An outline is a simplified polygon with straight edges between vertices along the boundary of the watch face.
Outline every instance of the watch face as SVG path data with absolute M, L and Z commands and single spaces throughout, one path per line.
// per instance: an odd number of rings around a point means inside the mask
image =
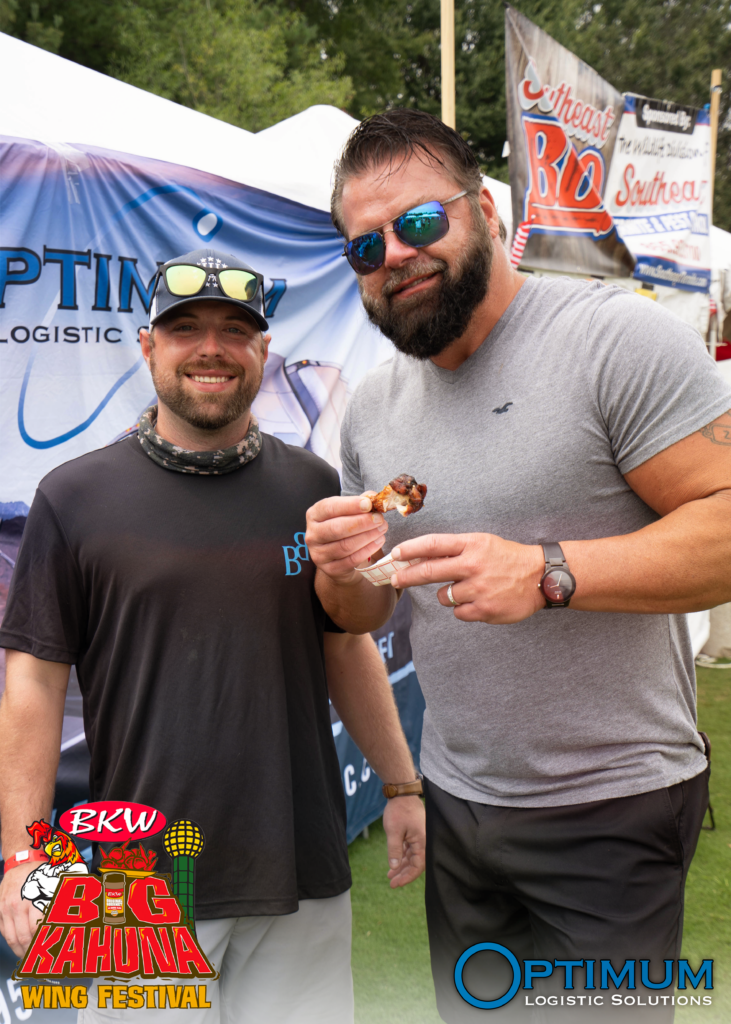
M 560 569 L 549 571 L 543 578 L 542 583 L 542 589 L 544 594 L 548 600 L 554 603 L 562 603 L 569 599 L 575 590 L 575 583 L 572 576 L 567 572 Z

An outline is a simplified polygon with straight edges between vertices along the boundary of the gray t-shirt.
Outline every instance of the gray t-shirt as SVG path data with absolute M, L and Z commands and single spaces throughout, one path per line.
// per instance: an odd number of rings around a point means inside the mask
M 411 517 L 389 516 L 386 551 L 407 539 L 429 533 L 488 532 L 523 543 L 601 538 L 635 531 L 659 518 L 626 484 L 623 475 L 731 408 L 731 395 L 695 331 L 647 299 L 613 287 L 561 278 L 529 278 L 480 348 L 454 373 L 398 354 L 365 377 L 348 405 L 342 431 L 343 494 L 379 489 L 401 472 L 429 485 L 424 509 Z M 436 600 L 437 585 L 412 588 L 414 662 L 426 701 L 421 763 L 426 776 L 452 795 L 477 802 L 509 806 L 563 805 L 641 793 L 690 779 L 706 767 L 696 728 L 695 674 L 685 616 L 542 610 L 525 621 L 505 626 L 461 622 Z

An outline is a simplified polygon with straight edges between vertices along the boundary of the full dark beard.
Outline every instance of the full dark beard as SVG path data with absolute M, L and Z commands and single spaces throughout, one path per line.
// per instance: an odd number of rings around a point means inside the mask
M 153 350 L 150 361 L 150 371 L 157 396 L 161 403 L 186 422 L 197 429 L 217 431 L 242 417 L 250 408 L 260 388 L 263 376 L 264 365 L 263 360 L 257 376 L 247 375 L 239 365 L 217 363 L 209 366 L 181 366 L 174 374 L 160 373 L 157 368 Z M 216 375 L 234 374 L 237 379 L 235 388 L 225 392 L 191 394 L 186 388 L 184 382 L 185 375 L 190 373 Z
M 362 301 L 369 319 L 404 354 L 422 360 L 438 355 L 464 334 L 475 310 L 488 293 L 493 255 L 493 244 L 489 231 L 476 230 L 471 245 L 451 267 L 441 259 L 415 260 L 393 272 L 384 286 L 381 297 L 366 296 L 359 281 Z M 394 303 L 391 297 L 394 286 L 421 272 L 442 272 L 441 285 L 435 293 L 427 297 L 420 293 Z

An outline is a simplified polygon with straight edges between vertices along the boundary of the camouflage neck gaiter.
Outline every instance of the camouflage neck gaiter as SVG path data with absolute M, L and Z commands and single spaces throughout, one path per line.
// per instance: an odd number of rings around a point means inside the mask
M 158 412 L 157 406 L 150 406 L 140 418 L 138 429 L 138 437 L 144 451 L 157 464 L 167 469 L 183 473 L 203 475 L 223 475 L 239 468 L 252 460 L 259 454 L 262 444 L 262 438 L 256 417 L 252 414 L 248 431 L 245 437 L 235 445 L 224 449 L 209 451 L 190 451 L 177 446 L 163 439 L 155 430 Z

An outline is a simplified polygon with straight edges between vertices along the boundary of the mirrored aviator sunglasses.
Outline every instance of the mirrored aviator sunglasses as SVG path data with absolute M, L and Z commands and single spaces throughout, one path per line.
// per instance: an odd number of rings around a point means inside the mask
M 468 194 L 465 190 L 442 202 L 436 201 L 425 203 L 406 211 L 395 220 L 391 229 L 402 242 L 410 247 L 419 248 L 435 243 L 445 236 L 449 230 L 449 222 L 444 206 Z M 375 272 L 382 266 L 385 258 L 385 233 L 382 228 L 359 236 L 346 243 L 343 254 L 355 272 L 362 276 Z
M 175 264 L 164 269 L 165 282 L 169 292 L 177 297 L 191 297 L 201 292 L 211 273 L 216 277 L 220 290 L 230 298 L 250 302 L 255 296 L 262 279 L 255 273 L 236 268 L 218 269 L 210 269 L 190 264 Z

